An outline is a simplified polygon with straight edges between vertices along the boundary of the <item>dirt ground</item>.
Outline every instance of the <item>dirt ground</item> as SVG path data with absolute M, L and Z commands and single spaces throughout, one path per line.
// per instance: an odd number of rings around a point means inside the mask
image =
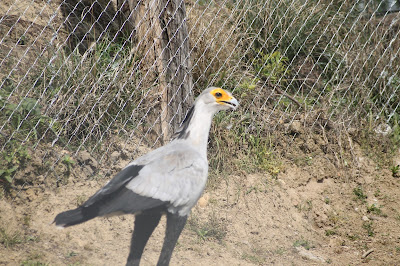
M 360 265 L 395 265 L 400 263 L 400 179 L 393 176 L 389 169 L 382 169 L 355 145 L 353 153 L 359 167 L 338 168 L 324 152 L 315 152 L 300 164 L 283 158 L 284 169 L 276 177 L 263 173 L 228 175 L 218 175 L 215 184 L 209 187 L 192 212 L 190 219 L 180 238 L 170 265 Z M 57 188 L 31 188 L 20 192 L 13 201 L 3 198 L 0 202 L 0 227 L 1 231 L 0 264 L 5 265 L 123 265 L 127 259 L 134 218 L 127 216 L 94 219 L 84 224 L 65 229 L 58 229 L 51 223 L 57 213 L 75 207 L 84 201 L 105 183 L 109 178 L 87 178 L 87 166 L 107 167 L 95 164 L 89 153 L 81 152 L 73 158 L 77 163 L 72 170 L 67 184 L 62 184 Z M 165 223 L 164 218 L 147 245 L 141 265 L 155 265 L 161 248 Z M 85 160 L 89 165 L 80 165 Z M 121 159 L 121 165 L 127 163 Z M 25 170 L 25 175 L 32 174 Z M 113 153 L 114 158 L 119 154 Z

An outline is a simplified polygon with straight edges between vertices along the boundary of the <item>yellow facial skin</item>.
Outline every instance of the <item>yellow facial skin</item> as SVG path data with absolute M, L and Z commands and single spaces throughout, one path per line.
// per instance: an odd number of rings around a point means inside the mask
M 222 104 L 226 104 L 226 102 L 230 102 L 229 101 L 234 98 L 227 93 L 227 92 L 220 88 L 216 88 L 210 92 L 215 98 L 217 102 L 217 103 Z

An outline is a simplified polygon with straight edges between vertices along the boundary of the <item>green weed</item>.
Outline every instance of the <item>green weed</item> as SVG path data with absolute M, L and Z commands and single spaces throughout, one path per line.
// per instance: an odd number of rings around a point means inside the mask
M 377 189 L 374 194 L 374 196 L 378 198 L 378 197 L 382 196 L 382 194 L 380 190 L 381 189 Z
M 62 163 L 66 165 L 67 169 L 67 175 L 70 175 L 72 166 L 75 164 L 75 163 L 72 158 L 68 155 L 64 155 L 61 161 Z
M 367 235 L 371 237 L 375 235 L 374 229 L 373 226 L 373 222 L 371 221 L 367 221 L 363 223 L 362 227 L 367 231 Z
M 348 233 L 347 238 L 348 236 L 349 240 L 354 241 L 356 241 L 360 239 L 360 236 L 356 234 L 353 234 L 349 235 Z
M 373 204 L 369 206 L 367 204 L 367 211 L 368 213 L 372 213 L 378 215 L 382 215 L 382 211 L 380 207 L 375 204 Z
M 10 233 L 5 230 L 4 228 L 0 228 L 0 243 L 6 248 L 11 248 L 17 245 L 18 244 L 23 243 L 24 239 L 23 238 L 18 232 L 14 233 Z
M 328 229 L 326 230 L 325 231 L 325 235 L 328 236 L 336 235 L 337 234 L 336 230 Z
M 0 106 L 3 106 L 3 110 L 0 113 L 0 121 L 5 122 L 5 127 L 3 132 L 12 135 L 15 140 L 16 138 L 29 140 L 30 138 L 37 139 L 43 135 L 49 127 L 51 120 L 48 116 L 42 115 L 41 109 L 42 107 L 37 99 L 29 97 L 18 97 L 14 99 L 16 97 L 10 97 L 11 92 L 4 91 L 0 91 Z
M 325 204 L 330 204 L 331 202 L 330 198 L 326 196 L 324 199 Z
M 13 183 L 13 176 L 18 169 L 24 167 L 31 157 L 26 147 L 16 140 L 10 140 L 6 145 L 4 150 L 0 154 L 0 183 L 6 188 Z
M 314 247 L 309 241 L 302 238 L 303 239 L 300 239 L 296 240 L 293 244 L 294 247 L 298 247 L 301 246 L 305 248 L 307 250 L 312 249 L 310 248 L 314 248 Z
M 66 254 L 66 258 L 69 258 L 74 257 L 78 255 L 78 253 L 74 251 L 71 251 Z
M 397 166 L 392 166 L 390 169 L 392 173 L 393 178 L 394 177 L 399 177 L 400 175 L 400 165 L 395 165 Z
M 299 204 L 295 206 L 298 210 L 300 212 L 309 212 L 311 209 L 312 211 L 313 205 L 311 200 L 306 200 L 306 201 Z
M 354 188 L 353 191 L 354 195 L 355 195 L 357 200 L 359 200 L 363 202 L 366 202 L 367 196 L 364 192 L 361 186 Z
M 278 81 L 283 79 L 286 80 L 291 71 L 287 68 L 288 58 L 282 55 L 279 51 L 276 51 L 271 53 L 265 54 L 261 51 L 258 57 L 255 61 L 253 65 L 254 69 L 258 76 L 265 80 L 269 80 L 274 83 L 278 82 Z

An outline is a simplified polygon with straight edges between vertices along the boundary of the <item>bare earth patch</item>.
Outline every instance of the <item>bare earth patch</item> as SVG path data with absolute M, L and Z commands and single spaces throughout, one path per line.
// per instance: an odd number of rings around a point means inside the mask
M 225 176 L 218 176 L 218 184 L 208 189 L 194 210 L 177 246 L 171 262 L 172 265 L 289 265 L 319 265 L 323 264 L 340 265 L 394 265 L 400 261 L 400 212 L 398 208 L 400 199 L 400 180 L 392 176 L 391 171 L 379 168 L 373 161 L 356 150 L 356 159 L 359 165 L 357 169 L 337 169 L 323 153 L 317 154 L 304 165 L 299 166 L 286 160 L 284 170 L 275 178 L 265 173 Z M 35 262 L 52 265 L 123 265 L 127 258 L 134 218 L 129 216 L 95 219 L 84 224 L 62 230 L 58 229 L 51 223 L 57 213 L 76 206 L 84 201 L 105 183 L 107 179 L 88 179 L 84 167 L 76 164 L 68 183 L 55 189 L 42 189 L 33 188 L 20 192 L 14 201 L 3 199 L 0 203 L 0 264 L 11 265 L 31 264 Z M 165 219 L 150 240 L 144 254 L 143 265 L 155 265 L 162 245 Z

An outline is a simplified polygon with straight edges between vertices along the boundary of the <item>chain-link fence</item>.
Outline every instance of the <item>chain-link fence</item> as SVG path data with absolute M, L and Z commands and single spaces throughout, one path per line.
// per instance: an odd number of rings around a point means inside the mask
M 109 159 L 113 150 L 130 145 L 132 152 L 127 157 L 135 157 L 135 151 L 144 144 L 151 147 L 167 141 L 186 113 L 194 98 L 202 89 L 212 85 L 231 90 L 241 102 L 241 109 L 225 118 L 244 136 L 264 129 L 275 130 L 281 125 L 299 120 L 308 126 L 327 128 L 339 125 L 345 128 L 369 126 L 386 133 L 399 135 L 400 95 L 400 27 L 399 2 L 368 0 L 350 1 L 314 0 L 251 0 L 191 1 L 169 0 L 148 1 L 104 0 L 2 0 L 0 4 L 0 117 L 1 173 L 0 184 L 20 187 L 35 184 L 34 178 L 40 175 L 47 177 L 60 162 L 68 168 L 75 162 L 69 157 L 85 151 L 95 156 L 100 164 Z M 40 172 L 29 173 L 32 177 L 15 180 L 15 175 L 26 162 L 32 161 L 32 154 L 39 158 Z

